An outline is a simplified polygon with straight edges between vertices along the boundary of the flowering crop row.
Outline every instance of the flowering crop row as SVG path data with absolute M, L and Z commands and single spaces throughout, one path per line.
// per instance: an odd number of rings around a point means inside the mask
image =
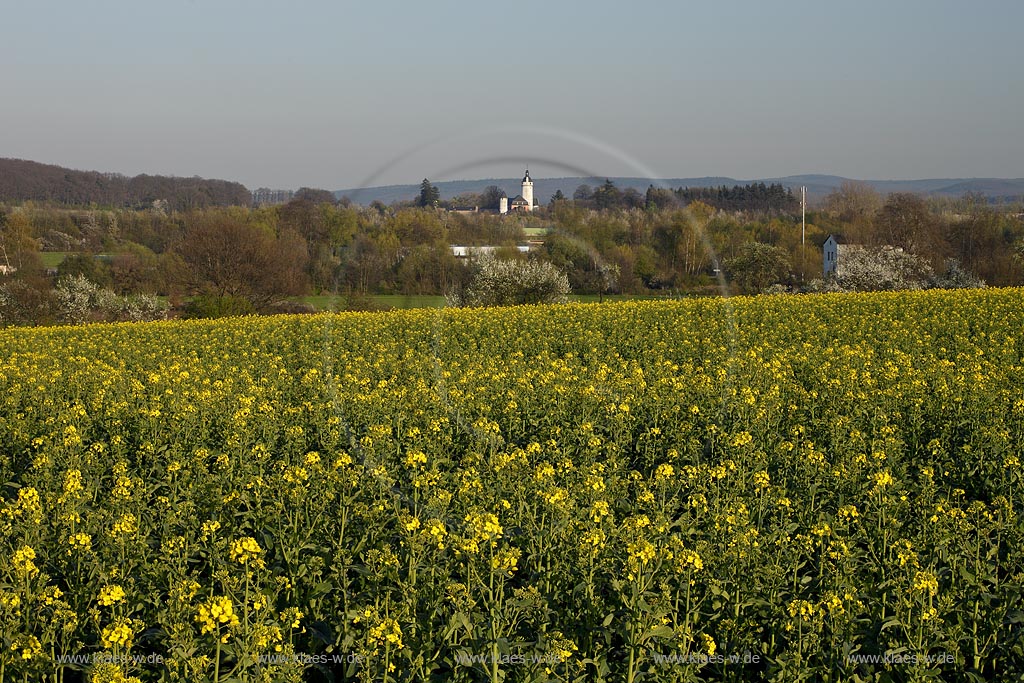
M 1024 439 L 1024 291 L 984 290 L 451 310 L 109 325 L 0 332 L 0 681 L 257 681 L 382 680 L 425 681 L 961 680 L 964 670 L 986 680 L 1015 678 L 1023 672 L 1021 462 Z

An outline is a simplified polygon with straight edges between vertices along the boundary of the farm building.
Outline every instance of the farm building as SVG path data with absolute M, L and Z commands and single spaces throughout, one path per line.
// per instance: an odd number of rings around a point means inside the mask
M 839 272 L 843 254 L 848 254 L 854 251 L 864 249 L 863 245 L 847 243 L 841 235 L 829 234 L 822 247 L 823 253 L 823 276 L 826 277 L 837 274 Z

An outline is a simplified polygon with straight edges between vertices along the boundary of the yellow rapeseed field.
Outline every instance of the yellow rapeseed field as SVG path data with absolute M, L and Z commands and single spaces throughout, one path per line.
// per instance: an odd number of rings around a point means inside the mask
M 806 681 L 1017 680 L 1023 673 L 1021 458 L 1024 442 L 1024 290 L 775 297 L 237 319 L 0 331 L 0 681 L 697 681 Z

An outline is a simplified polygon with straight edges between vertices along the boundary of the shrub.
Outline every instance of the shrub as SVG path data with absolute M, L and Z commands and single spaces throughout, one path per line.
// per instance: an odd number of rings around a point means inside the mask
M 55 295 L 59 317 L 62 321 L 74 324 L 82 324 L 89 320 L 93 311 L 97 306 L 99 289 L 97 285 L 81 274 L 77 274 L 61 278 L 55 290 Z
M 844 249 L 840 254 L 835 275 L 829 278 L 828 291 L 883 291 L 927 289 L 935 274 L 931 267 L 923 258 L 893 247 L 861 247 Z
M 776 246 L 755 242 L 742 245 L 738 256 L 728 261 L 724 266 L 729 279 L 735 282 L 744 293 L 762 293 L 772 285 L 784 283 L 789 278 L 791 267 L 789 257 L 785 250 Z
M 166 318 L 167 304 L 155 296 L 145 294 L 121 296 L 108 289 L 102 288 L 82 275 L 74 275 L 60 279 L 54 293 L 57 307 L 58 316 L 61 321 L 73 324 L 80 324 L 91 321 L 122 321 L 141 322 Z
M 15 279 L 0 286 L 0 325 L 33 325 L 46 324 L 52 321 L 55 304 L 53 293 L 44 283 Z
M 533 260 L 501 260 L 486 256 L 478 260 L 476 273 L 464 291 L 449 293 L 446 297 L 449 305 L 464 307 L 508 306 L 521 304 L 564 303 L 570 289 L 567 275 L 549 262 Z
M 952 258 L 946 260 L 945 265 L 945 273 L 932 281 L 932 288 L 945 289 L 985 288 L 986 284 L 984 280 L 978 276 L 964 268 L 958 259 Z
M 252 302 L 244 297 L 228 295 L 200 295 L 192 299 L 186 306 L 184 312 L 186 318 L 216 318 L 256 314 L 256 310 Z

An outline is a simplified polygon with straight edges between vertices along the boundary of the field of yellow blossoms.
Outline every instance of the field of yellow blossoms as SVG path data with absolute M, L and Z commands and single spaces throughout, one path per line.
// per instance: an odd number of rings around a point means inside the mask
M 772 297 L 260 318 L 0 331 L 0 681 L 76 681 L 811 681 L 1019 680 L 1024 671 L 1022 464 L 1024 441 L 1024 290 Z

